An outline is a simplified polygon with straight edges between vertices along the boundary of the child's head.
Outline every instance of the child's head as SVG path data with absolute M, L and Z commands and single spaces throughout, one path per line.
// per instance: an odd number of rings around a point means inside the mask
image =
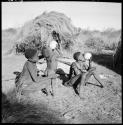
M 84 58 L 82 53 L 80 52 L 76 52 L 73 54 L 73 58 L 77 61 L 84 61 Z
M 25 57 L 28 59 L 35 60 L 33 61 L 38 61 L 38 52 L 36 48 L 27 48 L 25 51 Z

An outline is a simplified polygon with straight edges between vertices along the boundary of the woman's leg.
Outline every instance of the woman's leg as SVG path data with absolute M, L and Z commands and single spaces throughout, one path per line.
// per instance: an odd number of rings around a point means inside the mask
M 28 94 L 34 92 L 39 91 L 44 88 L 48 88 L 46 87 L 50 85 L 50 79 L 48 79 L 39 83 L 35 83 L 33 82 L 29 84 L 31 85 L 24 86 L 23 84 L 22 89 L 22 94 Z

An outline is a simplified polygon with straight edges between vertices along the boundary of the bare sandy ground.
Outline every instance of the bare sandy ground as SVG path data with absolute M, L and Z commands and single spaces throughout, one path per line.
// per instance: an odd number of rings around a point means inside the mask
M 81 87 L 81 91 L 82 99 L 79 98 L 71 87 L 67 87 L 62 85 L 62 80 L 61 80 L 57 78 L 55 81 L 54 85 L 55 95 L 54 97 L 48 96 L 46 96 L 40 91 L 34 93 L 29 95 L 28 97 L 23 97 L 22 101 L 23 103 L 27 103 L 38 106 L 34 109 L 33 113 L 28 111 L 29 107 L 26 108 L 21 111 L 17 108 L 15 113 L 11 112 L 9 117 L 4 118 L 4 122 L 13 123 L 23 122 L 24 123 L 28 123 L 32 121 L 36 123 L 69 123 L 75 124 L 88 123 L 121 123 L 121 116 L 122 118 L 121 111 L 122 107 L 121 106 L 121 76 L 110 70 L 102 66 L 95 64 L 93 64 L 97 66 L 97 71 L 100 75 L 102 79 L 104 84 L 104 88 L 100 88 L 96 86 L 89 84 L 88 84 L 82 88 Z M 18 56 L 10 55 L 8 56 L 2 57 L 2 93 L 4 93 L 10 101 L 11 103 L 13 98 L 11 92 L 15 86 L 13 78 L 15 78 L 14 71 L 21 71 L 24 64 L 26 60 L 23 56 Z M 59 63 L 59 68 L 62 68 L 67 74 L 69 71 L 69 66 L 65 65 L 66 64 Z M 94 84 L 99 84 L 94 80 L 96 79 L 90 78 L 90 82 Z M 48 118 L 46 120 L 47 122 L 39 121 L 44 118 Z M 52 116 L 56 116 L 57 118 L 48 117 L 49 113 Z M 72 62 L 74 60 L 66 59 L 66 61 Z M 44 64 L 41 68 L 45 69 L 46 65 Z M 45 105 L 46 109 L 42 108 L 42 105 Z M 26 117 L 30 115 L 31 113 L 32 117 Z M 17 113 L 21 115 L 17 117 Z M 39 119 L 37 120 L 33 120 L 37 118 L 38 117 Z M 45 110 L 44 114 L 41 112 Z M 42 117 L 39 118 L 38 116 L 42 116 Z M 17 118 L 20 119 L 21 120 L 17 120 Z

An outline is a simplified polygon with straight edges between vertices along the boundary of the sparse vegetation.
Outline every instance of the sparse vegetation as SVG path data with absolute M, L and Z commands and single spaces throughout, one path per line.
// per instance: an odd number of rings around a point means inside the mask
M 101 52 L 104 48 L 104 41 L 99 38 L 92 38 L 88 39 L 85 43 L 86 46 L 87 44 L 87 47 L 94 49 L 98 52 L 96 53 L 101 53 Z
M 116 48 L 119 38 L 121 35 L 121 30 L 117 30 L 109 28 L 101 32 L 102 31 L 91 31 L 88 29 L 75 28 L 71 23 L 71 20 L 67 17 L 64 14 L 52 11 L 53 12 L 46 13 L 48 12 L 45 12 L 41 15 L 30 21 L 25 23 L 22 28 L 16 29 L 8 29 L 4 31 L 3 32 L 3 42 L 5 41 L 6 37 L 8 38 L 9 42 L 12 42 L 19 45 L 20 44 L 19 52 L 23 52 L 23 48 L 23 47 L 32 46 L 36 46 L 40 43 L 41 47 L 43 44 L 43 42 L 47 41 L 49 42 L 52 38 L 53 40 L 51 33 L 54 29 L 59 34 L 64 50 L 68 49 L 68 51 L 72 49 L 74 50 L 76 48 L 83 49 L 86 45 L 88 48 L 92 48 L 94 49 L 101 54 L 102 50 L 110 50 L 114 51 Z M 27 46 L 23 46 L 24 42 Z M 12 36 L 13 34 L 13 38 L 8 36 Z M 22 50 L 20 50 L 21 49 L 22 47 Z

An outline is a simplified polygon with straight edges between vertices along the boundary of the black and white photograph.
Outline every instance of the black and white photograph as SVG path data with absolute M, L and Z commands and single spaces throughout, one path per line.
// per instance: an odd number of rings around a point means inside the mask
M 2 37 L 1 46 L 2 56 L 1 60 L 2 64 L 2 75 L 1 86 L 2 104 L 1 108 L 2 110 L 1 117 L 2 115 L 1 123 L 22 123 L 55 124 L 122 124 L 122 65 L 121 58 L 122 52 L 121 48 L 122 44 L 121 14 L 122 2 L 116 2 L 86 1 L 22 1 L 24 0 L 14 1 L 9 0 L 6 2 L 1 2 L 1 31 Z

